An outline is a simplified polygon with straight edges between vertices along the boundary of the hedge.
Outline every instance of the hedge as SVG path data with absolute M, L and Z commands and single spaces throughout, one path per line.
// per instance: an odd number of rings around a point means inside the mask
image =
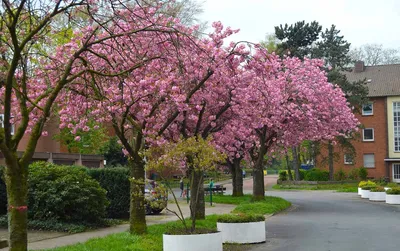
M 86 173 L 86 169 L 78 166 L 61 166 L 46 162 L 35 162 L 29 166 L 28 187 L 28 216 L 33 219 L 40 220 L 46 220 L 53 219 L 65 222 L 97 222 L 102 220 L 105 216 L 107 207 L 109 203 L 106 198 L 106 192 L 97 181 L 93 179 Z
M 87 173 L 85 168 L 74 166 L 61 166 L 46 162 L 35 162 L 29 166 L 28 185 L 28 216 L 30 221 L 37 221 L 42 220 L 64 222 L 85 222 L 92 223 L 101 222 L 106 215 L 106 208 L 109 203 L 106 197 L 106 192 L 97 181 L 91 178 Z M 0 178 L 0 214 L 7 214 L 7 198 L 4 181 Z M 0 177 L 4 172 L 4 168 L 0 168 Z
M 115 168 L 93 169 L 87 169 L 88 174 L 94 179 L 100 183 L 101 187 L 108 191 L 107 197 L 110 202 L 110 204 L 107 209 L 107 218 L 113 218 L 120 219 L 129 218 L 130 189 L 129 174 L 129 169 L 120 167 L 122 168 Z
M 314 168 L 309 170 L 306 173 L 304 180 L 309 181 L 328 181 L 329 179 L 329 172 L 327 171 L 323 171 L 319 169 Z

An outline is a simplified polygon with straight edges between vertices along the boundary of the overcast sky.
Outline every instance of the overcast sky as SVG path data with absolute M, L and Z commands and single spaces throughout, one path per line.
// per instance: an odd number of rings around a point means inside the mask
M 292 24 L 298 21 L 305 20 L 309 22 L 316 20 L 322 25 L 324 30 L 334 24 L 335 24 L 349 42 L 354 46 L 359 46 L 368 43 L 375 43 L 382 44 L 387 48 L 400 48 L 400 0 L 287 0 L 196 0 L 203 1 L 204 13 L 200 16 L 202 20 L 208 21 L 210 25 L 212 21 L 220 21 L 226 26 L 230 26 L 236 29 L 240 29 L 240 33 L 233 38 L 234 41 L 245 40 L 253 42 L 258 42 L 265 38 L 265 34 L 274 32 L 274 26 L 285 23 Z

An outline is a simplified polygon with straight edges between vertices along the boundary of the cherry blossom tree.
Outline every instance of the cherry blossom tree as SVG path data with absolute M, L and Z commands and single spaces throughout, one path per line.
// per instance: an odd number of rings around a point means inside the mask
M 282 58 L 269 54 L 260 47 L 246 67 L 248 76 L 249 85 L 243 92 L 243 99 L 247 103 L 241 107 L 248 110 L 243 113 L 252 116 L 246 120 L 251 122 L 248 126 L 252 128 L 257 139 L 254 143 L 250 153 L 254 164 L 254 173 L 253 196 L 257 199 L 264 198 L 263 162 L 266 154 L 274 157 L 274 152 L 285 147 L 296 145 L 305 140 L 333 139 L 333 137 L 356 129 L 358 122 L 348 105 L 342 90 L 337 86 L 328 83 L 326 75 L 322 69 L 323 65 L 323 60 L 300 59 L 287 57 Z
M 159 13 L 159 9 L 165 9 L 164 5 L 146 6 L 133 2 L 130 6 L 123 5 L 121 1 L 66 0 L 44 1 L 4 1 L 0 7 L 0 52 L 1 56 L 0 65 L 0 102 L 4 118 L 0 134 L 0 149 L 6 160 L 5 176 L 7 189 L 9 216 L 10 250 L 14 251 L 27 250 L 27 173 L 28 165 L 34 153 L 39 137 L 48 133 L 44 130 L 46 123 L 54 112 L 61 115 L 61 125 L 77 131 L 78 125 L 66 123 L 62 116 L 75 111 L 74 106 L 87 114 L 97 112 L 83 97 L 72 100 L 69 95 L 73 92 L 78 94 L 89 88 L 100 92 L 93 96 L 98 97 L 105 92 L 114 92 L 110 113 L 115 114 L 121 105 L 121 95 L 128 95 L 132 90 L 124 84 L 124 76 L 129 75 L 139 68 L 145 69 L 132 78 L 138 82 L 144 79 L 142 84 L 159 80 L 172 82 L 178 80 L 174 74 L 169 75 L 163 73 L 170 71 L 175 72 L 176 68 L 172 68 L 166 64 L 167 58 L 162 58 L 161 50 L 168 50 L 178 58 L 176 51 L 180 42 L 177 36 L 179 25 L 174 27 L 175 19 Z M 61 16 L 69 22 L 74 22 L 74 15 L 77 11 L 85 13 L 85 22 L 77 21 L 87 26 L 72 29 L 72 33 L 57 46 L 52 45 L 54 36 L 65 31 L 71 31 L 71 27 L 62 28 L 52 22 Z M 21 157 L 17 153 L 18 146 L 25 134 L 29 139 L 25 150 Z M 159 59 L 155 65 L 153 79 L 148 79 L 147 65 L 154 59 Z M 119 127 L 114 122 L 118 134 L 136 128 Z M 100 86 L 116 83 L 117 88 L 101 89 Z M 192 53 L 200 49 L 194 44 L 186 53 Z M 84 125 L 88 120 L 83 116 L 76 124 Z M 138 99 L 146 98 L 152 99 L 151 95 L 145 94 Z M 162 73 L 158 77 L 156 71 L 162 69 Z M 181 78 L 182 83 L 186 83 L 187 79 Z M 149 107 L 134 107 L 144 110 Z M 99 85 L 98 79 L 105 79 Z M 138 147 L 142 143 L 138 143 L 132 146 Z M 83 132 L 88 129 L 82 125 Z M 174 98 L 186 98 L 181 95 Z M 97 103 L 99 110 L 103 107 Z M 108 121 L 103 118 L 99 122 Z M 15 134 L 11 133 L 15 126 Z M 137 116 L 144 116 L 138 112 Z

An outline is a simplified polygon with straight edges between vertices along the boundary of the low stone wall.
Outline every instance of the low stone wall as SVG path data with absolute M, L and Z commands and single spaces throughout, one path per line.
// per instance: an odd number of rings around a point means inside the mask
M 346 181 L 279 181 L 278 179 L 277 184 L 284 185 L 310 185 L 335 184 L 353 183 L 358 183 L 359 181 L 350 180 Z

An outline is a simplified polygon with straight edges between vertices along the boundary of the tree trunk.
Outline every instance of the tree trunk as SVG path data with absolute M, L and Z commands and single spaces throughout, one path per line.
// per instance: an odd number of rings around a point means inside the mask
M 143 159 L 139 158 L 135 158 L 134 160 L 130 161 L 131 171 L 130 169 L 131 178 L 130 189 L 131 193 L 130 208 L 130 234 L 142 234 L 146 233 L 147 228 L 146 224 L 145 201 L 145 178 L 144 163 Z
M 295 172 L 295 180 L 298 181 L 300 180 L 299 167 L 299 163 L 297 147 L 292 147 L 293 163 L 293 168 Z
M 291 168 L 290 167 L 289 158 L 287 154 L 286 153 L 285 159 L 286 157 L 286 161 L 288 172 L 289 180 L 292 181 L 293 181 L 293 177 Z
M 332 182 L 334 179 L 334 172 L 333 155 L 333 148 L 332 141 L 328 141 L 328 156 L 329 172 L 329 178 Z
M 191 218 L 195 217 L 195 219 L 205 219 L 205 210 L 204 189 L 204 174 L 202 171 L 198 170 L 193 170 L 191 171 L 190 194 L 190 206 Z
M 244 195 L 243 192 L 243 179 L 242 170 L 240 166 L 241 158 L 236 158 L 233 160 L 232 167 L 232 171 L 231 169 L 232 175 L 232 185 L 233 189 L 232 196 L 235 197 L 239 197 Z
M 256 201 L 265 199 L 264 198 L 265 190 L 263 170 L 263 166 L 261 165 L 255 165 L 253 171 L 253 199 Z
M 28 175 L 27 166 L 21 167 L 18 163 L 16 157 L 13 161 L 6 160 L 7 164 L 5 176 L 7 191 L 8 207 L 9 211 L 8 216 L 9 244 L 9 251 L 27 251 L 27 196 L 28 188 L 27 181 Z

